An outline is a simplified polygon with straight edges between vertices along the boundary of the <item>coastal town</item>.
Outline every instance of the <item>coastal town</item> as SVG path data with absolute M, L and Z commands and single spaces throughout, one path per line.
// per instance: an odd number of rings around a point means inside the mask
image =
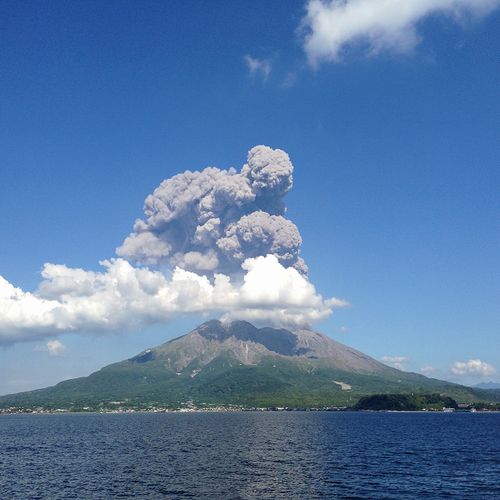
M 131 406 L 122 401 L 112 401 L 107 404 L 92 406 L 61 408 L 33 407 L 11 406 L 13 407 L 0 408 L 0 415 L 25 414 L 61 414 L 84 413 L 113 414 L 144 413 L 206 413 L 251 412 L 368 412 L 434 412 L 453 413 L 500 412 L 500 403 L 481 403 L 477 404 L 458 403 L 456 407 L 426 408 L 410 410 L 382 409 L 371 409 L 352 406 L 296 407 L 277 406 L 269 407 L 248 407 L 236 405 L 197 405 L 190 403 L 176 407 L 168 407 L 160 405 Z

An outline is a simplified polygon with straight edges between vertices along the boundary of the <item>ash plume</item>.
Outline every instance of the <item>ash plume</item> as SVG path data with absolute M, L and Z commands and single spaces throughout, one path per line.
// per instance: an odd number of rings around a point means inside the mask
M 136 221 L 134 230 L 117 250 L 119 257 L 100 261 L 102 271 L 91 271 L 59 264 L 45 263 L 42 272 L 42 280 L 33 292 L 22 290 L 0 275 L 0 346 L 18 342 L 38 340 L 69 332 L 91 333 L 139 329 L 147 325 L 165 323 L 185 314 L 207 315 L 214 314 L 225 319 L 247 319 L 257 323 L 279 326 L 303 326 L 328 317 L 334 309 L 347 306 L 347 302 L 333 297 L 323 298 L 306 276 L 307 268 L 300 256 L 301 236 L 295 224 L 286 218 L 283 198 L 291 188 L 293 167 L 286 152 L 264 146 L 257 146 L 249 151 L 247 161 L 240 171 L 210 167 L 198 172 L 187 171 L 162 182 L 144 202 L 144 218 Z M 167 264 L 172 272 L 165 273 L 156 264 Z M 142 264 L 135 267 L 131 260 Z
M 194 172 L 188 171 L 163 181 L 146 199 L 144 205 L 144 218 L 136 221 L 132 232 L 116 250 L 118 256 L 143 264 L 157 264 L 164 263 L 191 271 L 232 274 L 241 273 L 241 265 L 246 259 L 269 254 L 274 255 L 283 267 L 293 267 L 303 274 L 307 273 L 307 267 L 300 256 L 301 236 L 295 224 L 284 217 L 286 210 L 283 198 L 293 185 L 293 165 L 285 151 L 257 145 L 249 151 L 247 161 L 239 172 L 232 168 L 226 170 L 213 167 Z

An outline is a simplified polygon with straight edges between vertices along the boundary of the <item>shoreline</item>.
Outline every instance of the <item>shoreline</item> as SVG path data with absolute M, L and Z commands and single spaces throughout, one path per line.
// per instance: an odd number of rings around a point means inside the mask
M 173 413 L 178 414 L 195 413 L 199 414 L 208 413 L 320 413 L 368 413 L 425 414 L 452 414 L 481 413 L 500 413 L 500 410 L 458 410 L 454 411 L 440 410 L 367 410 L 345 409 L 250 409 L 241 409 L 218 408 L 216 409 L 182 409 L 148 410 L 131 410 L 82 411 L 68 410 L 23 410 L 4 411 L 0 410 L 0 416 L 19 415 L 114 415 L 137 414 L 162 414 Z

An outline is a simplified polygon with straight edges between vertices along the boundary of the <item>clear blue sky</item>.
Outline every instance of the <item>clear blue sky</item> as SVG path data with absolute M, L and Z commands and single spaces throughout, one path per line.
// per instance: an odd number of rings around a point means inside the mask
M 498 370 L 486 379 L 500 380 L 500 217 L 499 78 L 500 14 L 498 10 L 480 20 L 463 25 L 443 16 L 430 16 L 417 24 L 421 41 L 411 53 L 368 55 L 359 50 L 313 68 L 307 63 L 299 28 L 306 2 L 204 2 L 183 0 L 168 2 L 1 2 L 0 7 L 0 275 L 25 290 L 35 290 L 45 261 L 98 270 L 98 260 L 111 257 L 142 212 L 143 199 L 164 179 L 189 168 L 242 166 L 249 148 L 260 143 L 288 151 L 295 167 L 293 190 L 287 195 L 288 217 L 298 225 L 304 241 L 301 251 L 310 268 L 310 278 L 322 295 L 346 298 L 353 306 L 338 311 L 318 329 L 379 359 L 385 356 L 406 356 L 405 368 L 417 371 L 424 366 L 436 367 L 435 376 L 472 383 L 481 377 L 454 377 L 449 370 L 454 362 L 480 359 Z M 57 358 L 35 349 L 42 341 L 0 347 L 0 394 L 43 386 L 70 377 L 82 375 L 182 333 L 200 320 L 192 317 L 126 334 L 60 336 L 68 350 Z M 269 63 L 268 79 L 259 69 L 252 76 L 244 59 L 245 54 Z

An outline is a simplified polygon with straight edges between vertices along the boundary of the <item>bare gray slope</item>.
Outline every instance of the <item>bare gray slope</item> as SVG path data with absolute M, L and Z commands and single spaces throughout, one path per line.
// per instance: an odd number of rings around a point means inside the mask
M 143 352 L 134 359 L 138 361 L 143 360 L 162 359 L 168 367 L 179 372 L 195 362 L 197 368 L 201 368 L 223 353 L 228 354 L 244 365 L 255 365 L 265 356 L 276 356 L 300 360 L 321 360 L 323 365 L 343 371 L 368 374 L 392 372 L 391 368 L 356 350 L 333 340 L 322 334 L 305 328 L 294 332 L 285 329 L 265 328 L 257 328 L 248 322 L 238 321 L 227 323 L 213 320 L 204 323 L 186 335 L 168 342 L 156 348 Z
M 333 367 L 343 371 L 362 373 L 381 373 L 389 371 L 393 371 L 393 369 L 363 353 L 330 338 L 318 332 L 306 329 L 303 329 L 296 332 L 300 352 L 303 352 L 305 357 L 323 359 L 329 361 Z
M 74 409 L 112 407 L 117 400 L 135 408 L 143 408 L 153 404 L 176 408 L 188 403 L 217 405 L 236 404 L 248 407 L 264 407 L 285 406 L 301 408 L 351 404 L 363 395 L 389 393 L 432 393 L 445 394 L 464 402 L 474 401 L 492 391 L 468 388 L 391 368 L 358 351 L 308 329 L 293 331 L 273 328 L 258 328 L 246 322 L 222 323 L 218 321 L 208 321 L 189 333 L 123 361 L 106 366 L 86 377 L 64 381 L 53 387 L 0 397 L 0 407 L 49 408 L 69 408 Z

